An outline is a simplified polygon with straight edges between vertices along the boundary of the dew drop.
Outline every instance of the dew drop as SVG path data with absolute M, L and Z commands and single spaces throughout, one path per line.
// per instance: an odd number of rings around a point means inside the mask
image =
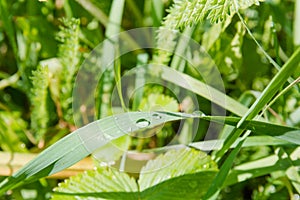
M 130 126 L 127 131 L 130 132 L 132 132 L 132 128 Z
M 201 111 L 194 111 L 192 114 L 195 116 L 205 116 L 205 114 Z
M 119 117 L 114 117 L 115 120 L 119 119 L 117 118 Z
M 136 121 L 136 126 L 140 128 L 144 128 L 150 125 L 150 122 L 147 120 L 143 118 Z
M 159 115 L 160 114 L 155 113 L 151 116 L 155 119 L 161 119 L 163 117 Z

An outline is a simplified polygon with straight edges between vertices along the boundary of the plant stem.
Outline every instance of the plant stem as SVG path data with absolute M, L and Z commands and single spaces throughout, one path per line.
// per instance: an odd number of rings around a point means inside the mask
M 18 81 L 20 77 L 18 72 L 9 77 L 0 81 L 0 90 L 4 90 L 3 89 L 14 84 Z

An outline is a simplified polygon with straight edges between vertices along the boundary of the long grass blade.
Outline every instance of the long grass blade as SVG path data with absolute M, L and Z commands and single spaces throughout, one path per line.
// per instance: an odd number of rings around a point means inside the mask
M 239 116 L 242 116 L 247 112 L 248 108 L 237 101 L 216 89 L 200 81 L 199 81 L 192 77 L 183 73 L 177 71 L 173 69 L 165 67 L 161 67 L 162 73 L 161 77 L 162 79 L 180 86 L 181 87 L 191 91 L 197 94 L 202 97 L 207 99 L 214 103 Z M 183 78 L 187 82 L 183 83 L 177 81 L 182 80 Z
M 71 166 L 81 160 L 100 147 L 108 143 L 112 140 L 120 137 L 126 134 L 145 128 L 149 128 L 171 121 L 183 119 L 189 117 L 197 117 L 192 115 L 180 113 L 154 112 L 130 112 L 108 117 L 91 123 L 75 131 L 57 142 L 45 150 L 17 172 L 0 183 L 0 195 L 8 190 L 16 187 L 24 183 L 33 181 L 43 177 L 51 175 Z
M 286 157 L 281 159 L 276 155 L 270 155 L 270 156 L 253 161 L 248 162 L 237 166 L 231 171 L 224 184 L 223 187 L 235 184 L 252 178 L 256 178 L 257 177 L 266 175 L 277 171 L 283 171 L 289 168 L 291 165 L 299 167 L 300 165 L 300 160 L 298 159 L 290 158 Z M 299 155 L 299 147 L 297 151 L 297 149 L 292 153 L 296 153 L 298 157 Z

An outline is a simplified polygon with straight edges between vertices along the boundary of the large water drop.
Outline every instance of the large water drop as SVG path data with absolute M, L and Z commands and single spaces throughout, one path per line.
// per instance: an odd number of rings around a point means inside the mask
M 139 128 L 144 128 L 150 125 L 150 121 L 147 120 L 143 118 L 142 119 L 138 119 L 136 122 L 136 126 Z

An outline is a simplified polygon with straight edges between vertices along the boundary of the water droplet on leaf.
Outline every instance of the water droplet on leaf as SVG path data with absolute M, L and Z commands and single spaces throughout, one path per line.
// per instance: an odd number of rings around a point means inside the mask
M 155 113 L 151 116 L 155 119 L 161 119 L 163 117 L 159 115 L 160 114 Z
M 195 116 L 205 116 L 205 114 L 201 111 L 194 111 L 192 114 Z
M 150 125 L 150 122 L 147 120 L 143 118 L 136 121 L 136 126 L 140 128 L 144 128 Z

